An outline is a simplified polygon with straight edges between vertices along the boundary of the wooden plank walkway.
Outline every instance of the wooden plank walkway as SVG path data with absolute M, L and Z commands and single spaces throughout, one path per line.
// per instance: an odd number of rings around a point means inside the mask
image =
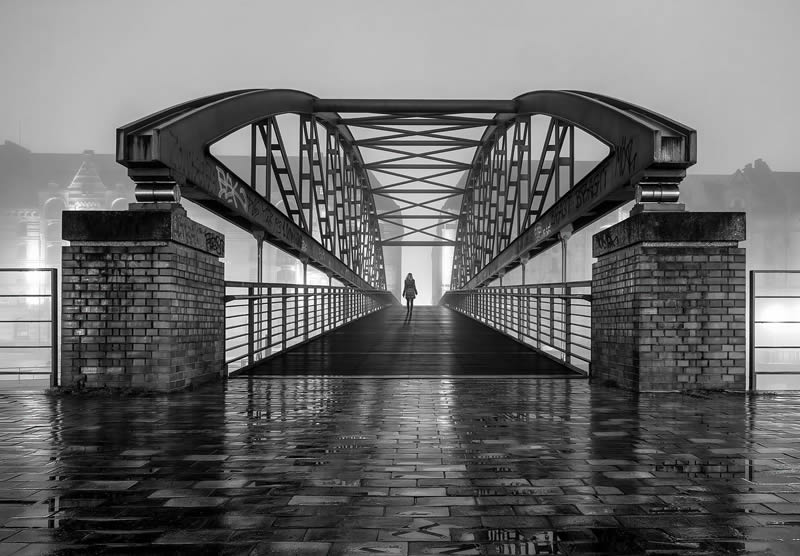
M 406 308 L 390 307 L 347 325 L 327 335 L 272 358 L 237 376 L 263 376 L 332 375 L 388 377 L 491 376 L 510 375 L 538 377 L 579 378 L 584 376 L 467 317 L 444 307 L 432 306 L 415 307 L 411 322 L 405 322 Z

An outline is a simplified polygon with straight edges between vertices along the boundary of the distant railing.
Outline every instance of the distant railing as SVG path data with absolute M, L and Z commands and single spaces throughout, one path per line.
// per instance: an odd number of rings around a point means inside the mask
M 749 324 L 750 346 L 749 360 L 750 390 L 800 390 L 800 270 L 757 270 L 750 272 L 750 293 Z
M 396 303 L 396 298 L 389 292 L 378 290 L 362 290 L 346 287 L 300 285 L 276 283 L 226 282 L 226 317 L 226 338 L 225 361 L 229 373 L 236 372 L 276 354 L 326 333 L 373 312 Z
M 58 386 L 58 276 L 56 268 L 0 268 L 0 358 L 0 385 L 11 376 L 18 380 L 49 377 L 51 386 Z
M 471 290 L 449 291 L 442 298 L 441 304 L 460 312 L 509 336 L 572 368 L 588 375 L 590 371 L 591 353 L 591 281 L 514 286 L 486 287 Z

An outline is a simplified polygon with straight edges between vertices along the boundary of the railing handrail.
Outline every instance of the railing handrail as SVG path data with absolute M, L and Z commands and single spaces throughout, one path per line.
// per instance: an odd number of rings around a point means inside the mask
M 756 325 L 791 325 L 800 324 L 800 321 L 792 320 L 761 320 L 756 318 L 757 308 L 757 300 L 768 300 L 772 299 L 795 300 L 800 299 L 800 294 L 792 293 L 761 295 L 757 295 L 758 287 L 756 283 L 756 277 L 764 275 L 800 275 L 800 270 L 787 270 L 773 269 L 771 270 L 750 270 L 748 281 L 749 295 L 748 352 L 749 362 L 748 369 L 749 391 L 758 391 L 759 377 L 787 375 L 800 375 L 800 369 L 782 370 L 760 370 L 756 362 L 756 355 L 767 350 L 800 350 L 800 342 L 793 345 L 784 343 L 779 345 L 763 344 L 758 343 L 758 329 Z
M 49 278 L 49 294 L 36 293 L 18 294 L 0 294 L 1 298 L 50 298 L 50 319 L 28 319 L 2 320 L 3 324 L 19 323 L 24 324 L 50 324 L 50 345 L 14 345 L 10 346 L 0 345 L 4 349 L 49 349 L 51 353 L 50 372 L 50 384 L 53 388 L 59 385 L 58 371 L 59 367 L 59 292 L 58 269 L 54 267 L 38 267 L 33 268 L 5 267 L 0 268 L 0 273 L 38 272 L 47 274 Z M 32 367 L 22 366 L 17 369 L 28 368 L 34 369 L 43 367 Z M 28 374 L 37 375 L 45 373 L 34 372 Z M 5 375 L 15 373 L 0 372 L 0 374 Z
M 225 287 L 253 287 L 257 288 L 274 287 L 309 288 L 319 288 L 338 289 L 352 291 L 382 293 L 392 293 L 388 290 L 372 289 L 363 289 L 346 286 L 339 286 L 320 284 L 303 284 L 272 282 L 259 282 L 237 281 L 226 281 L 224 283 Z
M 224 295 L 224 303 L 239 300 L 278 298 L 287 297 L 288 298 L 301 296 L 306 297 L 317 295 L 324 292 L 305 292 L 301 293 L 280 293 L 244 294 L 240 294 Z M 345 288 L 348 293 L 363 293 L 369 295 L 392 295 L 391 292 L 380 290 L 364 290 L 353 288 Z M 327 289 L 327 286 L 316 286 Z
M 592 298 L 591 294 L 547 294 L 525 293 L 508 292 L 507 295 L 515 297 L 528 298 L 545 298 L 568 299 L 581 299 L 591 303 Z M 471 295 L 476 293 L 480 294 L 482 289 L 468 290 L 447 291 L 444 295 Z M 486 292 L 490 294 L 494 292 Z
M 592 282 L 589 280 L 584 281 L 546 283 L 496 286 L 487 286 L 479 288 L 459 290 L 450 290 L 444 293 L 443 297 L 449 294 L 456 295 L 461 295 L 500 293 L 517 297 L 544 298 L 569 299 L 581 299 L 591 303 L 592 299 L 591 294 L 548 293 L 538 293 L 514 291 L 522 289 L 563 288 L 566 290 L 578 288 L 591 287 Z
M 585 314 L 586 309 L 591 307 L 592 298 L 591 293 L 570 293 L 576 289 L 591 288 L 591 281 L 568 282 L 491 286 L 469 289 L 448 291 L 443 295 L 441 303 L 509 336 L 515 340 L 532 347 L 544 355 L 587 375 L 591 374 L 591 314 Z M 553 352 L 561 354 L 561 359 L 556 358 Z
M 42 272 L 44 271 L 48 272 L 57 269 L 54 267 L 38 267 L 34 268 L 26 267 L 28 268 L 21 267 L 17 268 L 11 267 L 4 267 L 0 268 L 0 272 L 9 272 L 32 271 L 38 271 Z
M 449 290 L 452 291 L 467 291 L 490 290 L 496 290 L 508 288 L 524 288 L 547 287 L 562 287 L 566 286 L 575 287 L 591 287 L 593 281 L 589 280 L 582 280 L 580 281 L 554 282 L 543 283 L 523 284 L 516 285 L 510 284 L 499 286 L 501 285 L 495 285 L 483 286 L 479 288 L 475 288 L 470 290 Z
M 239 372 L 248 367 L 277 355 L 375 311 L 396 303 L 396 297 L 388 290 L 366 289 L 344 286 L 257 282 L 224 281 L 226 290 L 246 290 L 241 293 L 224 295 L 226 315 L 225 332 L 226 337 L 225 366 L 244 363 L 234 371 Z

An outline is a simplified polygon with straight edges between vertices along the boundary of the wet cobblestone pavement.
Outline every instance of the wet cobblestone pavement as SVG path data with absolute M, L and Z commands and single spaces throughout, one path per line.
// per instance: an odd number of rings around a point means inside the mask
M 193 392 L 169 396 L 122 397 L 105 395 L 51 397 L 26 392 L 0 392 L 0 555 L 59 554 L 295 554 L 299 555 L 434 554 L 800 554 L 800 396 L 748 397 L 730 394 L 638 396 L 576 380 L 521 378 L 362 379 L 273 378 L 234 381 Z

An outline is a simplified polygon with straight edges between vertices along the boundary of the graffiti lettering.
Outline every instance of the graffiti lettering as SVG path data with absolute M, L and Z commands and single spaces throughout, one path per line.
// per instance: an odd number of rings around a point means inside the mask
M 222 235 L 215 233 L 207 232 L 205 234 L 206 250 L 212 253 L 216 254 L 220 254 L 224 253 L 224 240 Z
M 618 234 L 612 231 L 605 231 L 607 232 L 600 233 L 594 236 L 597 248 L 602 251 L 606 251 L 610 249 L 613 249 L 619 245 L 620 245 L 620 238 Z
M 615 170 L 617 176 L 629 175 L 635 170 L 638 154 L 634 150 L 634 143 L 633 138 L 623 136 L 621 145 L 616 147 L 616 158 Z
M 237 208 L 241 208 L 248 211 L 248 201 L 246 195 L 241 185 L 237 182 L 235 177 L 232 176 L 222 168 L 216 166 L 219 189 L 219 193 L 220 198 Z
M 222 235 L 210 229 L 179 214 L 173 214 L 171 228 L 172 239 L 177 242 L 199 250 L 203 250 L 217 256 L 224 256 L 224 239 Z

